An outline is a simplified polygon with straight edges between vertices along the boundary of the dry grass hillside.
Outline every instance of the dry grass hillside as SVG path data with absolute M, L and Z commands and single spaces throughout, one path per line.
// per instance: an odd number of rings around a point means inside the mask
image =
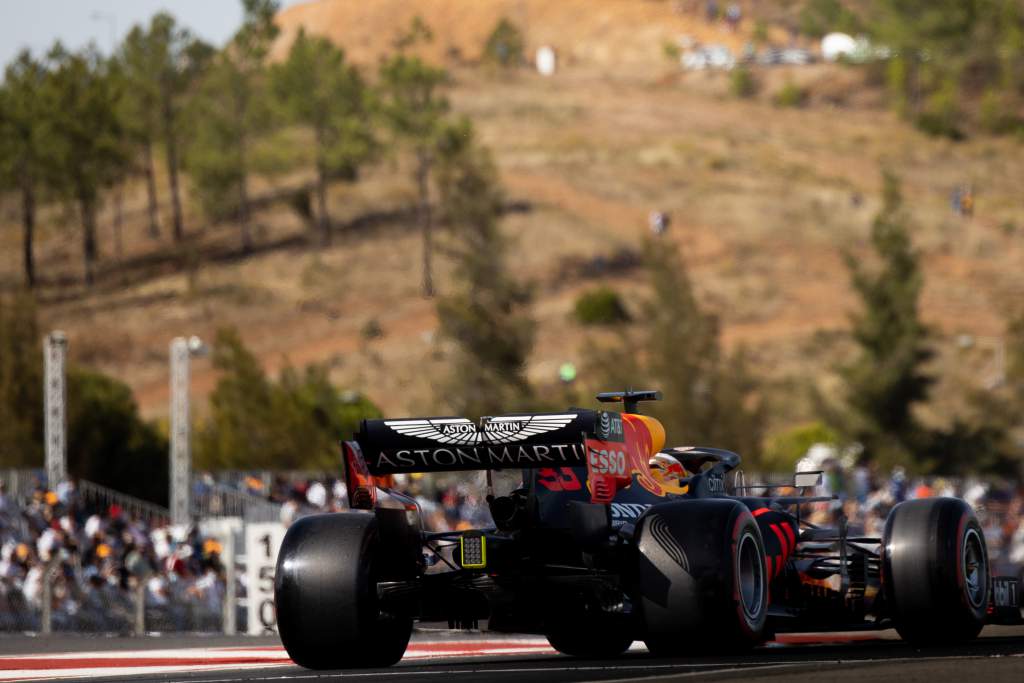
M 698 19 L 696 9 L 701 3 L 651 0 L 471 0 L 375 0 L 366 3 L 349 0 L 315 0 L 288 8 L 278 17 L 282 32 L 274 56 L 281 57 L 301 27 L 309 33 L 325 35 L 345 47 L 352 60 L 371 65 L 390 50 L 398 31 L 409 26 L 416 15 L 422 17 L 433 32 L 433 42 L 421 48 L 424 56 L 440 61 L 478 60 L 488 35 L 503 16 L 524 29 L 529 53 L 542 45 L 553 45 L 567 64 L 596 66 L 607 72 L 626 72 L 664 62 L 663 45 L 686 34 L 698 41 L 742 45 L 742 35 L 723 31 Z
M 581 59 L 548 80 L 525 70 L 509 77 L 466 66 L 453 68 L 453 109 L 471 116 L 495 154 L 510 199 L 525 208 L 509 213 L 503 226 L 515 239 L 513 270 L 537 284 L 538 341 L 529 372 L 536 380 L 549 383 L 564 360 L 578 360 L 589 333 L 569 319 L 574 298 L 598 281 L 587 275 L 586 263 L 639 249 L 650 210 L 669 211 L 674 222 L 665 240 L 683 253 L 703 302 L 722 317 L 726 345 L 744 344 L 774 388 L 776 427 L 808 416 L 801 387 L 814 380 L 828 387 L 826 371 L 846 350 L 842 334 L 854 303 L 841 251 L 864 256 L 883 164 L 901 175 L 927 277 L 923 314 L 937 328 L 946 388 L 982 385 L 991 369 L 994 339 L 1003 333 L 1004 312 L 1024 300 L 1024 150 L 1019 142 L 981 137 L 958 143 L 926 138 L 874 104 L 879 99 L 858 70 L 819 66 L 764 72 L 762 93 L 750 101 L 731 98 L 726 74 L 677 74 L 660 53 L 665 35 L 721 31 L 671 11 L 672 3 L 617 0 L 483 3 L 466 0 L 411 0 L 365 3 L 337 0 L 298 5 L 280 17 L 289 32 L 300 24 L 333 36 L 363 61 L 373 61 L 399 24 L 418 11 L 435 30 L 440 42 L 471 54 L 502 13 L 525 22 L 531 44 L 558 42 Z M 413 190 L 401 158 L 374 167 L 357 185 L 332 188 L 331 207 L 344 231 L 331 249 L 316 249 L 292 211 L 278 205 L 260 212 L 260 249 L 241 259 L 234 225 L 210 226 L 191 208 L 192 257 L 179 258 L 166 239 L 151 241 L 143 233 L 141 186 L 129 195 L 124 251 L 118 260 L 112 249 L 109 208 L 103 219 L 104 273 L 92 292 L 79 285 L 78 240 L 71 216 L 54 207 L 47 213 L 40 248 L 45 323 L 68 331 L 73 356 L 127 380 L 150 417 L 167 412 L 167 342 L 178 333 L 211 337 L 217 327 L 233 323 L 272 371 L 287 363 L 327 362 L 342 385 L 364 391 L 392 415 L 429 410 L 433 376 L 445 370 L 436 353 L 434 306 L 419 295 L 419 240 L 399 210 L 411 202 Z M 12 202 L 1 213 L 0 277 L 14 283 L 19 269 L 15 207 Z M 773 107 L 771 94 L 790 78 L 806 85 L 813 96 L 805 109 Z M 968 181 L 976 186 L 976 213 L 970 221 L 951 215 L 948 196 L 952 186 Z M 627 294 L 641 293 L 637 271 L 614 269 L 602 279 Z M 197 361 L 194 388 L 204 395 L 217 381 L 207 361 Z M 303 181 L 303 172 L 258 183 L 264 191 Z M 637 62 L 610 75 L 607 66 L 628 54 Z M 965 350 L 952 341 L 963 333 L 983 339 Z M 372 320 L 380 325 L 381 337 L 362 334 Z M 443 271 L 439 289 L 450 287 Z

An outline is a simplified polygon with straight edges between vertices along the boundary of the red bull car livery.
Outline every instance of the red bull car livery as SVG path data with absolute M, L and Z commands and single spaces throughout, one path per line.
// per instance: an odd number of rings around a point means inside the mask
M 821 473 L 801 473 L 790 486 L 736 486 L 739 456 L 723 449 L 667 446 L 663 425 L 638 411 L 639 401 L 659 399 L 658 392 L 614 392 L 599 395 L 599 401 L 623 403 L 623 412 L 585 409 L 490 417 L 476 423 L 461 417 L 367 420 L 342 449 L 352 511 L 304 517 L 290 527 L 278 556 L 275 590 L 279 635 L 296 663 L 314 669 L 385 666 L 402 659 L 415 621 L 445 622 L 453 629 L 485 626 L 492 631 L 544 634 L 555 649 L 576 657 L 615 656 L 640 639 L 657 656 L 750 648 L 780 632 L 896 628 L 905 639 L 919 643 L 959 642 L 975 637 L 985 622 L 1020 620 L 1017 581 L 990 575 L 984 537 L 971 509 L 962 500 L 947 498 L 907 501 L 891 510 L 882 537 L 871 538 L 842 521 L 834 528 L 815 527 L 802 517 L 806 504 L 832 499 L 799 494 L 817 484 Z M 447 532 L 426 532 L 416 500 L 391 488 L 396 473 L 486 471 L 491 527 Z M 522 473 L 510 491 L 498 492 L 491 475 L 496 471 Z

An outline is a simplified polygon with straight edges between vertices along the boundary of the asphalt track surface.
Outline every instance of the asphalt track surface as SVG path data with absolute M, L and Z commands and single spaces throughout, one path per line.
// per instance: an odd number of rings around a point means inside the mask
M 619 659 L 579 660 L 548 652 L 536 639 L 498 639 L 533 654 L 491 654 L 482 646 L 497 642 L 495 635 L 422 631 L 413 636 L 419 659 L 407 659 L 392 668 L 333 672 L 313 672 L 293 665 L 263 664 L 257 668 L 223 667 L 212 670 L 179 670 L 168 673 L 147 674 L 138 671 L 115 676 L 89 676 L 77 680 L 212 683 L 286 683 L 290 681 L 384 681 L 388 683 L 502 683 L 598 681 L 691 681 L 736 680 L 751 682 L 844 683 L 869 679 L 873 682 L 950 681 L 996 683 L 1024 683 L 1024 627 L 987 627 L 978 640 L 962 646 L 942 648 L 915 648 L 900 641 L 894 632 L 820 636 L 793 636 L 738 656 L 698 656 L 676 659 L 653 658 L 638 645 Z M 16 661 L 23 656 L 35 657 L 39 668 L 34 679 L 82 675 L 74 670 L 47 669 L 48 665 L 81 655 L 113 657 L 149 653 L 193 652 L 199 648 L 240 652 L 279 650 L 277 638 L 174 636 L 140 638 L 16 637 L 0 638 L 0 661 Z M 475 641 L 482 647 L 471 655 L 452 655 Z M 24 680 L 11 671 L 0 670 L 0 680 Z M 441 656 L 431 656 L 431 648 L 450 651 Z

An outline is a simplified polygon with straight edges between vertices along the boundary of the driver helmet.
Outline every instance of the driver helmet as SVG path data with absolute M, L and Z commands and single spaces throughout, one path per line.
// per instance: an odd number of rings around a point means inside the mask
M 661 482 L 666 483 L 678 482 L 687 477 L 687 473 L 679 460 L 673 456 L 663 453 L 658 453 L 649 459 L 649 468 L 653 476 Z

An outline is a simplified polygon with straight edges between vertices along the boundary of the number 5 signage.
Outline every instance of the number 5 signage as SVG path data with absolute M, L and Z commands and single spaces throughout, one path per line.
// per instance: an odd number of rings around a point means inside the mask
M 254 523 L 246 525 L 246 561 L 248 622 L 248 635 L 262 635 L 276 632 L 276 615 L 274 603 L 274 574 L 277 557 L 286 529 L 282 523 Z

